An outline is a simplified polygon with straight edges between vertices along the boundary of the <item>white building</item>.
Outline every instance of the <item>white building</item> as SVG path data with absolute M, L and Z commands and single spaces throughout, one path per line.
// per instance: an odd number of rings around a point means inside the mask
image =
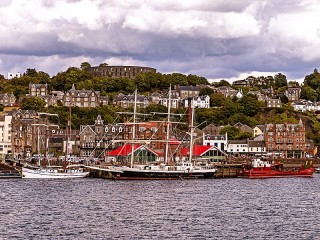
M 2 159 L 6 155 L 11 153 L 11 124 L 12 116 L 8 114 L 4 115 L 1 115 L 0 118 L 0 156 Z
M 229 155 L 238 156 L 242 155 L 243 154 L 248 154 L 249 150 L 248 144 L 247 140 L 229 140 L 227 146 L 227 152 Z
M 19 72 L 9 72 L 8 74 L 8 78 L 6 79 L 11 79 L 17 77 L 17 78 L 21 77 L 21 73 Z
M 190 98 L 188 98 L 184 99 L 184 106 L 187 107 L 191 104 L 191 107 L 198 108 L 210 108 L 210 97 L 208 95 L 204 95 L 202 96 L 197 96 Z
M 226 152 L 227 148 L 228 140 L 227 132 L 225 135 L 203 135 L 203 145 L 211 146 L 215 146 L 218 149 L 224 152 Z

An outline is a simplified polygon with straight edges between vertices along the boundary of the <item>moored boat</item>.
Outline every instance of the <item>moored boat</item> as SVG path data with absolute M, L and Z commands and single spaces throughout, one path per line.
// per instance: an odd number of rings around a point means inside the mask
M 243 167 L 243 169 L 237 172 L 237 177 L 246 178 L 258 179 L 259 178 L 272 178 L 295 177 L 312 177 L 315 170 L 312 165 L 312 162 L 309 163 L 307 162 L 298 169 L 294 169 L 288 170 L 284 169 L 283 164 L 279 163 L 272 163 L 269 161 L 258 159 L 253 159 L 250 165 L 246 164 Z
M 108 170 L 110 179 L 121 180 L 163 180 L 186 179 L 213 178 L 217 170 L 216 168 L 210 165 L 206 166 L 195 166 L 189 162 L 182 162 L 172 165 L 161 164 L 153 165 L 155 164 L 141 165 L 135 165 L 132 167 L 117 167 L 109 168 Z
M 68 165 L 65 169 L 60 167 L 47 167 L 43 168 L 39 167 L 35 167 L 28 165 L 24 167 L 22 167 L 22 178 L 34 178 L 32 179 L 40 178 L 44 179 L 45 178 L 53 179 L 70 178 L 81 178 L 86 177 L 88 176 L 90 172 L 86 171 L 84 171 L 83 167 L 80 165 Z
M 315 173 L 320 173 L 320 167 L 316 167 L 318 168 L 315 168 Z

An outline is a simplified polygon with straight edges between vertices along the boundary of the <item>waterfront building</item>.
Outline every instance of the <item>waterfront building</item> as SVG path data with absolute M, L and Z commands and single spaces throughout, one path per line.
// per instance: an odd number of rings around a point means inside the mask
M 248 148 L 248 141 L 246 140 L 228 140 L 227 149 L 227 153 L 232 156 L 238 157 L 242 155 L 247 155 L 249 151 Z
M 35 153 L 39 154 L 39 151 L 42 155 L 47 149 L 47 142 L 50 133 L 52 129 L 56 129 L 59 127 L 56 125 L 50 124 L 47 117 L 42 115 L 38 113 L 33 110 L 19 110 L 10 112 L 12 116 L 11 127 L 11 146 L 12 154 L 15 159 L 22 159 L 29 158 Z
M 148 67 L 134 66 L 110 66 L 106 64 L 101 64 L 100 66 L 90 67 L 85 70 L 93 74 L 94 76 L 101 77 L 108 76 L 106 77 L 116 78 L 125 77 L 131 79 L 133 79 L 139 74 L 150 72 L 156 72 L 156 69 Z
M 11 125 L 12 115 L 7 113 L 6 113 L 0 116 L 0 157 L 2 158 L 8 155 L 11 155 L 12 151 L 11 150 Z
M 248 154 L 251 156 L 266 156 L 266 150 L 265 143 L 262 139 L 262 141 L 252 140 L 248 140 Z
M 214 135 L 206 134 L 208 135 L 203 135 L 203 145 L 210 146 L 214 146 L 218 149 L 224 152 L 227 150 L 228 138 L 227 132 L 226 134 L 222 135 Z
M 306 135 L 305 137 L 306 132 L 305 127 L 301 119 L 298 124 L 267 124 L 265 129 L 264 138 L 266 145 L 266 151 L 274 156 L 279 156 L 293 158 L 301 158 L 305 157 L 306 151 Z
M 227 154 L 214 146 L 206 145 L 193 145 L 192 152 L 192 159 L 194 160 L 208 162 L 206 161 L 213 162 L 222 162 L 226 161 Z M 187 148 L 182 148 L 181 151 L 182 160 L 186 160 L 189 159 L 190 151 L 190 147 L 185 147 Z

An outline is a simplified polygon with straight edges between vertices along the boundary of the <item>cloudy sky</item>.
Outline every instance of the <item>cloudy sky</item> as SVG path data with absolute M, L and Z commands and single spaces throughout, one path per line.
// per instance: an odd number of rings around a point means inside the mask
M 250 75 L 274 75 L 279 72 L 284 73 L 290 81 L 302 79 L 320 65 L 320 1 L 316 0 L 199 0 L 31 0 L 0 0 L 0 73 L 6 76 L 8 72 L 25 72 L 28 67 L 48 73 L 53 76 L 71 66 L 80 67 L 81 63 L 87 61 L 93 66 L 104 62 L 110 65 L 135 65 L 153 67 L 163 73 L 178 72 L 203 76 L 210 80 L 217 79 L 242 79 Z

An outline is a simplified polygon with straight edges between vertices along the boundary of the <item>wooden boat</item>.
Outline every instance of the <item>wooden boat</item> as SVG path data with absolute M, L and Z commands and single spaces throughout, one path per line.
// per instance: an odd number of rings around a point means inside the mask
M 273 178 L 294 177 L 312 177 L 315 170 L 312 165 L 312 162 L 309 163 L 307 162 L 298 169 L 286 170 L 281 163 L 272 163 L 269 161 L 258 159 L 253 159 L 250 165 L 246 164 L 243 165 L 243 169 L 237 172 L 237 177 L 246 178 L 258 179 L 261 178 Z

